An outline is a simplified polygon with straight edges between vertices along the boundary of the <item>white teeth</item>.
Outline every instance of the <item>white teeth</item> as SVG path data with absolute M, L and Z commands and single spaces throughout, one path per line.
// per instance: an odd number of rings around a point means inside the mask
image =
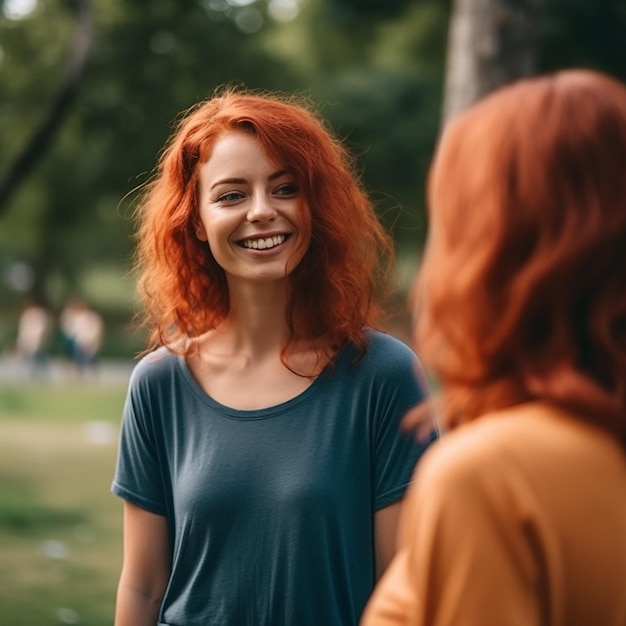
M 287 236 L 284 235 L 279 235 L 272 237 L 268 237 L 264 239 L 247 239 L 242 242 L 245 248 L 260 249 L 265 249 L 272 248 L 284 242 Z

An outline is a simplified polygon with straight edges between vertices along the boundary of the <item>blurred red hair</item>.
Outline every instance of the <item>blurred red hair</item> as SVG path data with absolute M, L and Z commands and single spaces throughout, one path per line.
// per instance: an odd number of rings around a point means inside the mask
M 290 300 L 287 319 L 292 339 L 324 340 L 326 349 L 332 349 L 352 339 L 362 350 L 365 346 L 364 327 L 377 325 L 381 311 L 374 295 L 377 287 L 383 287 L 393 259 L 393 242 L 382 227 L 354 171 L 353 159 L 308 105 L 293 98 L 228 89 L 195 107 L 182 118 L 160 158 L 155 178 L 146 187 L 138 207 L 137 262 L 139 295 L 144 305 L 144 322 L 151 331 L 150 345 L 187 346 L 189 337 L 197 336 L 220 324 L 230 309 L 224 272 L 215 261 L 206 243 L 198 240 L 194 228 L 198 213 L 198 177 L 200 166 L 209 159 L 214 142 L 223 134 L 235 131 L 249 132 L 257 137 L 271 159 L 293 171 L 300 189 L 307 226 L 311 233 L 311 245 L 303 260 L 290 276 Z
M 430 232 L 424 261 L 415 286 L 416 346 L 421 357 L 442 382 L 442 422 L 450 427 L 488 412 L 526 401 L 539 400 L 564 407 L 626 439 L 626 87 L 611 78 L 591 71 L 570 70 L 543 77 L 524 80 L 499 90 L 451 121 L 444 132 L 429 175 Z

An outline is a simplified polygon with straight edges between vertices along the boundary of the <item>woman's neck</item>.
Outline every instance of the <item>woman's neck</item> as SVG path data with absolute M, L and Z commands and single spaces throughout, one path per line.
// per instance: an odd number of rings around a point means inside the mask
M 232 286 L 229 293 L 230 310 L 227 317 L 215 333 L 221 336 L 223 342 L 229 342 L 233 350 L 246 352 L 251 357 L 258 356 L 262 357 L 270 353 L 280 352 L 287 342 L 289 331 L 286 319 L 287 299 L 287 287 L 286 283 L 247 284 Z

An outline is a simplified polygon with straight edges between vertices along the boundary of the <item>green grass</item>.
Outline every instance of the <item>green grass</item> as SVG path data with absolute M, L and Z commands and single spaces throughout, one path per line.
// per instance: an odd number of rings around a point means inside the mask
M 109 488 L 114 468 L 118 427 L 125 391 L 125 386 L 81 385 L 68 386 L 36 386 L 0 387 L 0 606 L 2 610 L 2 623 L 24 626 L 51 626 L 74 623 L 92 626 L 111 626 L 113 619 L 115 589 L 121 563 L 121 502 L 110 493 Z M 108 440 L 94 440 L 93 432 L 108 435 Z
M 0 385 L 0 422 L 7 418 L 31 420 L 44 420 L 48 422 L 61 419 L 67 421 L 103 420 L 114 422 L 118 422 L 126 389 L 122 386 L 106 386 L 94 384 L 64 384 L 66 385 L 28 383 L 23 385 L 4 386 Z

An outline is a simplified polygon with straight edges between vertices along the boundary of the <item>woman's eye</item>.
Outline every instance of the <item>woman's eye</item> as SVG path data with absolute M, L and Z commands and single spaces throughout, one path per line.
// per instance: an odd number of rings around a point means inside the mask
M 291 197 L 297 195 L 298 189 L 296 185 L 291 183 L 287 183 L 282 185 L 278 187 L 274 193 L 281 196 L 286 196 Z
M 221 195 L 217 198 L 217 202 L 234 202 L 242 198 L 243 194 L 239 192 L 231 191 L 233 192 L 228 192 Z

